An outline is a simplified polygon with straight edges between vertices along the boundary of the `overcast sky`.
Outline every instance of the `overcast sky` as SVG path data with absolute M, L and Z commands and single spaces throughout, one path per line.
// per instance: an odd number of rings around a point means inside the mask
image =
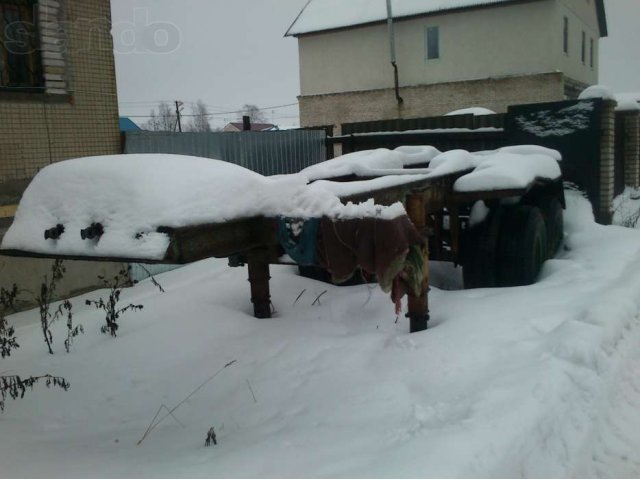
M 140 124 L 146 120 L 135 115 L 147 115 L 152 106 L 160 101 L 182 100 L 188 107 L 201 98 L 215 116 L 212 123 L 216 127 L 237 119 L 238 113 L 232 113 L 247 102 L 265 109 L 268 118 L 281 125 L 293 125 L 298 123 L 298 110 L 295 104 L 299 89 L 297 42 L 294 38 L 283 38 L 283 35 L 307 0 L 111 0 L 119 99 L 121 114 L 131 116 Z M 640 18 L 640 0 L 606 0 L 609 30 L 609 37 L 601 40 L 600 83 L 611 86 L 615 91 L 640 91 L 640 30 L 637 23 Z

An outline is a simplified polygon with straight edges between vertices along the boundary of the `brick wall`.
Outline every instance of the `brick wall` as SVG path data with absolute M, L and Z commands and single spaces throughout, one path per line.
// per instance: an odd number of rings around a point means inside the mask
M 615 101 L 603 101 L 603 105 L 601 113 L 600 169 L 600 193 L 598 205 L 594 205 L 596 221 L 603 224 L 610 224 L 612 217 L 611 209 L 614 196 L 615 162 L 614 163 L 615 149 L 615 108 L 617 104 Z
M 18 202 L 30 179 L 42 168 L 51 163 L 71 158 L 83 156 L 120 153 L 120 142 L 116 85 L 112 38 L 110 32 L 110 0 L 39 0 L 37 7 L 45 90 L 41 93 L 19 93 L 0 90 L 0 208 L 0 239 L 9 225 L 13 209 L 7 206 Z M 0 257 L 0 286 L 8 287 L 15 282 L 23 289 L 37 291 L 42 277 L 50 271 L 51 260 Z M 67 274 L 59 286 L 58 295 L 62 298 L 99 286 L 98 275 L 115 276 L 122 264 L 82 262 L 67 262 Z M 26 306 L 34 305 L 27 300 Z
M 110 0 L 40 0 L 38 4 L 42 47 L 42 56 L 46 93 L 20 93 L 0 91 L 0 188 L 5 198 L 0 199 L 2 203 L 15 202 L 28 180 L 39 170 L 50 163 L 79 156 L 120 153 L 120 144 L 113 47 L 110 31 Z
M 635 187 L 640 186 L 640 114 L 636 112 L 623 113 L 624 123 L 624 152 L 625 174 L 625 185 Z
M 401 107 L 397 104 L 394 89 L 386 89 L 336 94 L 304 96 L 299 97 L 301 125 L 305 127 L 321 125 L 335 125 L 338 129 L 333 133 L 340 134 L 340 123 L 400 118 L 413 118 L 443 115 L 457 109 L 476 106 L 486 107 L 499 113 L 506 112 L 509 105 L 518 104 L 558 101 L 564 99 L 564 76 L 560 73 L 535 75 L 438 84 L 400 88 L 400 95 L 405 99 Z
M 565 98 L 568 100 L 577 100 L 582 91 L 590 85 L 584 84 L 586 83 L 581 82 L 565 77 L 564 80 L 565 85 L 564 90 Z

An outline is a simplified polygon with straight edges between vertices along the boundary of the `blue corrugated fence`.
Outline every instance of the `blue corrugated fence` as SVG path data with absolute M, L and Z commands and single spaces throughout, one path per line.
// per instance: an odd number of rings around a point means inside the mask
M 327 133 L 323 130 L 285 130 L 283 131 L 257 132 L 212 132 L 208 133 L 192 132 L 181 133 L 173 132 L 151 132 L 147 131 L 127 132 L 125 140 L 125 153 L 163 153 L 191 155 L 222 160 L 236 164 L 264 175 L 271 175 L 296 173 L 309 166 L 326 160 L 327 156 L 325 142 Z

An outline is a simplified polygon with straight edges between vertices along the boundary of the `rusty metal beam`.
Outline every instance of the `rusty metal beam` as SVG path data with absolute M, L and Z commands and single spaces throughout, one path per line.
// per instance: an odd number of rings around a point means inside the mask
M 165 260 L 122 257 L 85 256 L 77 255 L 46 254 L 28 251 L 13 249 L 0 249 L 0 255 L 4 256 L 28 258 L 49 259 L 56 259 L 80 261 L 105 262 L 137 263 L 152 264 L 162 264 L 173 263 Z
M 0 255 L 37 258 L 57 258 L 73 260 L 117 262 L 159 264 L 157 263 L 184 264 L 212 257 L 224 258 L 234 254 L 242 253 L 260 247 L 270 247 L 278 244 L 272 219 L 260 217 L 255 217 L 225 223 L 209 224 L 176 228 L 161 227 L 157 231 L 167 234 L 170 239 L 170 244 L 163 259 L 143 258 L 132 258 L 124 256 L 109 256 L 71 255 L 33 252 L 14 249 L 0 250 Z
M 170 244 L 164 259 L 170 263 L 188 263 L 212 257 L 222 258 L 261 247 L 267 247 L 278 244 L 272 219 L 257 217 L 231 222 L 180 228 L 169 230 Z
M 422 287 L 420 296 L 408 294 L 408 311 L 407 316 L 410 321 L 410 333 L 422 331 L 427 329 L 427 323 L 429 319 L 428 306 L 428 259 L 428 247 L 425 238 L 425 268 Z M 423 194 L 409 194 L 406 199 L 406 209 L 409 217 L 419 232 L 424 232 L 426 225 L 425 198 Z
M 250 283 L 251 295 L 251 300 L 253 304 L 254 314 L 255 318 L 271 318 L 271 306 L 269 282 L 270 278 L 269 265 L 270 257 L 268 249 L 256 249 L 247 253 L 248 275 L 248 279 Z

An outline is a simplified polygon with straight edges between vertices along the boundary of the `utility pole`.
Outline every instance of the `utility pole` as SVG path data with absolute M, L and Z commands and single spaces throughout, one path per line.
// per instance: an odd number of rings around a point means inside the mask
M 182 133 L 181 116 L 181 109 L 183 105 L 184 104 L 180 101 L 175 101 L 176 111 L 177 121 L 178 131 Z

